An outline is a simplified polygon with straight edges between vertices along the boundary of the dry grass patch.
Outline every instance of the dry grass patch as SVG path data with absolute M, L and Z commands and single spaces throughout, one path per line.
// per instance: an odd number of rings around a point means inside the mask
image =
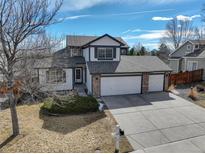
M 28 105 L 18 106 L 17 108 L 19 119 L 21 134 L 10 142 L 0 149 L 0 152 L 34 152 L 32 153 L 41 152 L 91 152 L 95 152 L 96 149 L 100 149 L 101 152 L 114 152 L 114 142 L 113 138 L 111 134 L 114 130 L 116 124 L 111 115 L 107 110 L 105 114 L 100 112 L 81 115 L 66 116 L 58 117 L 49 117 L 39 114 L 41 104 L 37 104 L 35 105 Z M 10 136 L 11 132 L 11 122 L 9 109 L 0 112 L 1 119 L 0 122 L 1 129 L 0 130 L 0 144 L 6 140 Z M 132 151 L 132 147 L 124 136 L 121 143 L 121 152 L 127 152 Z

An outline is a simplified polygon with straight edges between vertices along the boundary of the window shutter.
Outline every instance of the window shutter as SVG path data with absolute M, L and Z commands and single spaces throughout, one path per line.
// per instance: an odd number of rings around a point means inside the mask
M 94 57 L 97 58 L 97 47 L 95 47 L 95 52 Z
M 113 48 L 113 58 L 116 58 L 116 48 Z

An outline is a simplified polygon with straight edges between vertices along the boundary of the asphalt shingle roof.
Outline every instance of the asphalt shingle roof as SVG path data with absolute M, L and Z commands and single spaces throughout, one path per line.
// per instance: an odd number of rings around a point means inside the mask
M 195 49 L 194 52 L 192 52 L 186 55 L 185 57 L 198 57 L 205 49 L 205 47 L 204 47 L 200 49 Z
M 195 44 L 199 44 L 204 45 L 205 44 L 205 40 L 191 40 L 189 41 Z
M 71 68 L 76 66 L 76 64 L 85 64 L 85 60 L 84 57 L 80 56 L 70 57 L 69 55 L 69 51 L 65 48 L 61 50 L 58 50 L 60 51 L 54 53 L 52 56 L 41 59 L 36 62 L 35 67 L 36 68 L 52 68 L 50 67 L 59 68 Z
M 78 46 L 83 46 L 92 41 L 98 38 L 100 36 L 88 36 L 72 35 L 68 35 L 67 38 L 67 45 L 70 46 L 75 46 L 73 47 Z M 126 45 L 123 47 L 128 47 L 127 43 L 120 37 L 113 37 L 116 39 L 124 44 Z
M 112 61 L 92 62 L 87 62 L 89 70 L 91 74 L 100 73 L 131 73 L 136 72 L 134 73 L 141 72 L 151 72 L 168 71 L 172 71 L 172 69 L 170 68 L 156 56 L 121 56 L 121 61 L 117 62 L 118 61 Z

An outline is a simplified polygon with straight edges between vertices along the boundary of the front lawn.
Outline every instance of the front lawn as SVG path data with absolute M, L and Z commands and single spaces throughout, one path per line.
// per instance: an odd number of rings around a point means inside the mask
M 28 105 L 18 106 L 17 108 L 19 119 L 21 135 L 18 136 L 10 142 L 0 149 L 0 152 L 20 152 L 25 153 L 32 152 L 34 153 L 39 152 L 67 152 L 65 153 L 74 152 L 82 153 L 87 152 L 95 152 L 97 148 L 102 152 L 114 152 L 114 142 L 113 138 L 111 134 L 114 130 L 116 124 L 111 115 L 107 110 L 105 113 L 100 112 L 86 113 L 88 114 L 73 115 L 61 116 L 57 117 L 51 116 L 39 115 L 40 109 L 41 104 L 36 104 L 34 105 Z M 0 112 L 0 144 L 6 140 L 10 136 L 11 132 L 11 126 L 10 111 L 11 110 L 7 109 Z M 132 147 L 124 136 L 121 143 L 121 152 L 127 152 L 132 151 Z

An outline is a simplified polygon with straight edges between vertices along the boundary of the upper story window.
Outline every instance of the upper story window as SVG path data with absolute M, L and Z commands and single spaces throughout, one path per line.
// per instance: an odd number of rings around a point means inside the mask
M 97 49 L 97 56 L 98 60 L 112 60 L 114 57 L 114 49 L 112 48 L 106 48 L 100 47 L 98 48 Z
M 52 70 L 48 70 L 46 73 L 46 82 L 49 83 L 55 84 L 58 83 L 65 83 L 66 81 L 66 72 L 64 70 L 60 69 L 50 69 Z
M 199 44 L 195 44 L 195 49 L 199 49 Z
M 187 50 L 190 51 L 191 49 L 191 45 L 187 45 Z

